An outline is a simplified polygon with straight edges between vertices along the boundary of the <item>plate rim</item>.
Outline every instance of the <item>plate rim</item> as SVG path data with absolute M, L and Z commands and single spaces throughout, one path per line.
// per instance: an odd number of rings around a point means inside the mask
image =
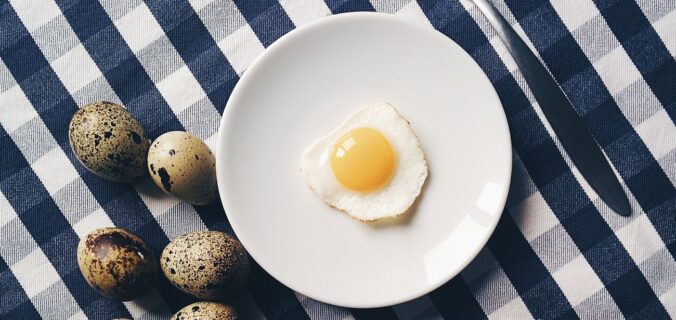
M 453 40 L 433 27 L 423 26 L 388 13 L 372 12 L 349 12 L 322 17 L 294 29 L 277 39 L 252 61 L 235 86 L 225 106 L 219 125 L 215 150 L 217 183 L 221 204 L 232 229 L 251 257 L 262 269 L 280 283 L 294 291 L 321 302 L 343 307 L 354 308 L 376 308 L 385 307 L 407 302 L 423 296 L 437 289 L 461 273 L 481 252 L 494 232 L 504 212 L 511 184 L 511 178 L 513 167 L 513 153 L 511 135 L 504 106 L 493 84 L 488 76 L 472 56 Z M 277 274 L 261 264 L 251 249 L 251 245 L 247 246 L 248 240 L 238 232 L 239 228 L 233 221 L 227 209 L 226 184 L 222 172 L 225 165 L 219 155 L 224 143 L 224 133 L 233 112 L 232 107 L 237 108 L 234 102 L 248 82 L 248 75 L 259 69 L 262 61 L 273 55 L 285 42 L 321 25 L 338 20 L 356 19 L 382 19 L 405 24 L 419 29 L 423 32 L 430 33 L 455 46 L 468 56 L 480 72 L 480 76 L 490 84 L 491 89 L 489 94 L 493 96 L 500 106 L 500 119 L 504 126 L 508 146 L 505 156 L 509 160 L 505 163 L 506 171 L 506 176 L 504 177 L 505 187 L 499 202 L 498 211 L 492 223 L 487 227 L 487 231 L 479 243 L 471 252 L 468 259 L 457 266 L 455 271 L 449 272 L 436 283 L 430 285 L 420 292 L 416 291 L 395 299 L 384 300 L 379 303 L 368 302 L 357 304 L 346 304 L 339 301 L 316 296 L 296 287 L 293 283 L 289 283 L 280 279 Z

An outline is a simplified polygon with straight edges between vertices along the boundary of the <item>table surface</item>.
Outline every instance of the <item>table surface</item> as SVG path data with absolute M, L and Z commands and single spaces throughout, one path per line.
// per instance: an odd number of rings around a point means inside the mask
M 580 176 L 549 127 L 511 56 L 471 1 L 284 0 L 280 1 L 210 0 L 119 1 L 11 0 L 0 5 L 0 319 L 109 319 L 119 317 L 142 319 L 165 319 L 192 300 L 163 280 L 148 295 L 125 304 L 105 299 L 87 285 L 77 267 L 75 249 L 80 238 L 93 228 L 113 225 L 125 228 L 141 236 L 157 254 L 171 240 L 187 232 L 210 229 L 232 232 L 219 202 L 206 207 L 192 206 L 163 195 L 148 178 L 134 184 L 113 184 L 96 177 L 79 164 L 68 144 L 67 125 L 78 106 L 101 99 L 123 104 L 141 123 L 150 139 L 170 130 L 187 130 L 214 146 L 220 117 L 233 87 L 255 57 L 279 37 L 298 26 L 328 15 L 354 11 L 382 11 L 441 31 L 468 52 L 488 75 L 502 100 L 509 123 L 514 152 L 512 185 L 507 205 L 497 229 L 478 257 L 458 276 L 426 296 L 401 305 L 377 309 L 349 309 L 323 304 L 288 289 L 255 265 L 245 294 L 233 303 L 249 318 L 286 319 L 472 319 L 585 318 L 590 319 L 647 318 L 676 318 L 676 2 L 672 0 L 608 1 L 604 0 L 494 1 L 497 8 L 538 53 L 584 119 L 621 179 L 635 213 L 627 218 L 614 214 Z

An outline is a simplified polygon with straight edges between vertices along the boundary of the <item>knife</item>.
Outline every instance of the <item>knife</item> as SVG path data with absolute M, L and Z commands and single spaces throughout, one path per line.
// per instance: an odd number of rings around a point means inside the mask
M 516 62 L 542 111 L 575 165 L 585 179 L 602 199 L 617 213 L 623 216 L 629 216 L 631 212 L 631 207 L 621 185 L 591 133 L 577 114 L 571 103 L 555 80 L 526 44 L 516 33 L 507 22 L 487 0 L 473 0 L 477 6 L 497 32 Z

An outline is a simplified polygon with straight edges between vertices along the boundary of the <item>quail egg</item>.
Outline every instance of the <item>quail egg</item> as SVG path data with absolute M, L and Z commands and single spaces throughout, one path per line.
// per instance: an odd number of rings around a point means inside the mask
M 236 320 L 240 318 L 235 309 L 231 306 L 213 302 L 196 302 L 185 307 L 178 311 L 170 320 Z
M 137 236 L 121 228 L 101 228 L 93 231 L 81 240 L 77 249 L 77 259 L 80 270 L 88 284 L 104 296 L 111 299 L 125 301 L 131 300 L 145 293 L 154 283 L 157 267 L 154 255 L 145 243 Z
M 211 300 L 221 300 L 242 289 L 245 285 L 249 267 L 249 258 L 244 248 L 238 240 L 222 232 L 214 231 L 204 231 L 185 234 L 169 243 L 162 253 L 160 260 L 160 265 L 164 274 L 173 285 L 182 291 L 200 299 Z
M 106 179 L 117 182 L 130 182 L 139 178 L 145 173 L 145 162 L 149 144 L 139 123 L 128 111 L 121 106 L 111 102 L 99 101 L 84 106 L 74 114 L 69 126 L 69 140 L 71 147 L 79 161 L 89 170 L 95 174 Z
M 406 212 L 420 194 L 428 174 L 427 162 L 419 141 L 408 121 L 389 103 L 382 102 L 365 106 L 356 111 L 334 130 L 318 140 L 306 150 L 301 159 L 301 170 L 307 183 L 319 198 L 330 206 L 338 209 L 361 221 L 371 221 L 396 216 Z
M 217 186 L 215 168 L 215 158 L 209 148 L 202 140 L 187 132 L 174 131 L 163 134 L 152 143 L 148 155 L 148 169 L 152 178 L 156 185 L 167 193 L 195 205 L 207 205 L 215 199 L 217 194 Z

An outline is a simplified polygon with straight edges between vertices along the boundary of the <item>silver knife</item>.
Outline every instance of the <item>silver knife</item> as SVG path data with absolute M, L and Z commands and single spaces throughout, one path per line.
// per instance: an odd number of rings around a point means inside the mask
M 486 0 L 473 0 L 477 7 L 481 10 L 507 47 L 516 62 L 533 94 L 548 121 L 572 160 L 586 180 L 601 198 L 617 213 L 623 216 L 629 216 L 631 212 L 631 207 L 621 185 L 591 133 L 584 124 L 583 120 L 579 117 L 571 103 L 555 80 L 526 44 L 492 5 Z

